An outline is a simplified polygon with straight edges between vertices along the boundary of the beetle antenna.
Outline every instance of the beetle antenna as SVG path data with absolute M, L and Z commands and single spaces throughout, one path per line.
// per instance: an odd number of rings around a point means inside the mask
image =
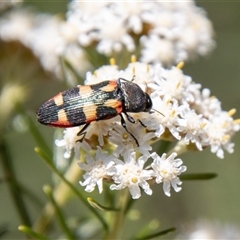
M 159 111 L 153 108 L 150 110 L 152 110 L 160 114 L 164 117 L 165 117 L 165 115 Z M 150 113 L 154 113 L 152 112 L 150 111 Z
M 136 75 L 133 75 L 132 80 L 131 78 L 131 82 L 134 82 L 136 77 Z

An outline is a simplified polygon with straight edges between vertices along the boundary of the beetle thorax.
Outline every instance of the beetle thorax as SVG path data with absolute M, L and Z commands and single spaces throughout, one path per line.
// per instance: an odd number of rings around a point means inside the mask
M 125 81 L 119 81 L 121 92 L 122 98 L 124 105 L 124 111 L 129 112 L 139 112 L 146 111 L 147 100 L 146 97 L 146 93 L 142 91 L 142 89 L 136 84 L 131 82 Z

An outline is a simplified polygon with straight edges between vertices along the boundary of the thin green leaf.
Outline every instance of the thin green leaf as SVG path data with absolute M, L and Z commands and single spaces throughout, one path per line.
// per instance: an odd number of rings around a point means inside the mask
M 119 211 L 119 209 L 108 207 L 106 207 L 100 204 L 96 201 L 91 198 L 87 198 L 87 200 L 91 206 L 102 211 Z
M 137 202 L 133 199 L 131 198 L 129 198 L 127 203 L 126 206 L 124 213 L 125 214 L 127 214 L 133 205 L 133 204 Z
M 176 228 L 171 228 L 164 230 L 156 233 L 147 235 L 145 236 L 134 238 L 134 240 L 144 240 L 151 239 L 161 236 L 168 234 L 168 233 L 176 231 Z
M 18 230 L 31 237 L 33 237 L 33 239 L 45 240 L 49 240 L 48 238 L 34 231 L 30 228 L 26 226 L 20 225 L 18 228 Z
M 35 152 L 40 156 L 41 156 L 44 161 L 51 170 L 62 180 L 69 186 L 76 195 L 84 204 L 95 216 L 99 219 L 103 226 L 106 231 L 108 230 L 108 227 L 105 221 L 101 215 L 93 208 L 89 205 L 87 200 L 85 198 L 77 189 L 74 185 L 67 180 L 64 176 L 54 165 L 51 159 L 39 148 L 35 148 Z
M 52 158 L 53 154 L 49 147 L 46 143 L 39 130 L 36 126 L 35 124 L 35 120 L 34 122 L 31 117 L 27 114 L 25 110 L 20 104 L 16 103 L 16 105 L 15 106 L 17 111 L 25 117 L 25 120 L 28 127 L 29 131 L 33 137 L 38 146 L 40 146 L 41 149 L 44 149 L 47 154 L 49 158 Z
M 123 69 L 127 67 L 133 55 L 133 54 L 129 52 L 126 48 L 126 47 L 123 46 L 121 53 L 120 55 L 119 52 L 113 51 L 111 56 L 113 57 L 111 58 L 114 58 L 117 64 L 119 69 Z M 135 52 L 134 50 L 134 56 L 135 56 L 137 60 L 138 59 L 137 54 L 136 50 Z M 133 73 L 132 73 L 133 75 L 135 74 Z
M 107 188 L 104 188 L 103 195 L 104 193 L 104 200 L 103 200 L 105 204 L 109 205 L 110 206 L 114 206 L 116 201 L 116 194 L 114 194 L 112 190 L 111 191 L 109 187 L 105 187 Z M 103 183 L 106 184 L 108 183 Z
M 65 72 L 66 70 L 64 68 L 65 67 L 72 73 L 78 83 L 79 83 L 83 82 L 83 78 L 80 76 L 76 70 L 72 65 L 66 58 L 62 58 L 63 66 L 63 68 Z M 66 72 L 65 73 L 65 79 L 66 77 Z
M 172 143 L 169 141 L 161 140 L 160 143 L 158 150 L 158 153 L 162 154 L 163 153 L 167 152 L 167 150 Z
M 23 194 L 30 200 L 39 208 L 42 208 L 44 204 L 41 201 L 34 193 L 21 184 L 19 184 L 19 186 Z
M 19 181 L 16 176 L 15 170 L 13 164 L 12 158 L 7 144 L 4 138 L 0 138 L 0 160 L 2 164 L 5 179 L 15 206 L 20 217 L 22 222 L 26 225 L 31 226 L 31 222 L 29 212 L 28 214 L 28 209 L 23 198 L 21 188 L 19 185 Z
M 191 180 L 210 180 L 217 177 L 217 174 L 215 173 L 198 173 L 194 174 L 182 174 L 180 177 L 180 178 L 182 181 Z
M 68 226 L 67 225 L 65 221 L 65 217 L 64 217 L 60 207 L 57 204 L 54 198 L 52 190 L 50 186 L 44 186 L 44 188 L 43 188 L 45 193 L 48 197 L 53 206 L 57 217 L 59 221 L 60 225 L 62 229 L 65 233 L 67 237 L 67 239 L 71 240 L 75 239 L 75 237 L 72 233 Z
M 0 227 L 0 238 L 2 238 L 9 230 L 7 226 L 7 224 L 2 224 Z
M 62 83 L 63 81 L 63 86 L 64 88 L 68 88 L 69 86 L 67 82 L 67 74 L 64 63 L 64 58 L 60 56 L 59 60 L 60 60 L 61 67 L 63 79 Z
M 109 58 L 102 54 L 98 53 L 94 47 L 90 46 L 91 47 L 84 47 L 83 49 L 89 62 L 92 64 L 94 68 L 98 68 L 103 65 L 107 65 L 109 62 Z

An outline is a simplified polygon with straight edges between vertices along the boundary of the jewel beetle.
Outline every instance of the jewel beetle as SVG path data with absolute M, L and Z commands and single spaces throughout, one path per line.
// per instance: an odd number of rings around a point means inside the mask
M 56 127 L 65 128 L 84 125 L 78 134 L 79 136 L 83 134 L 92 121 L 96 121 L 110 119 L 120 114 L 122 125 L 126 130 L 135 140 L 138 146 L 138 141 L 127 129 L 125 120 L 122 114 L 124 114 L 131 123 L 135 123 L 135 120 L 126 113 L 150 112 L 152 108 L 152 101 L 148 94 L 141 89 L 137 84 L 122 78 L 115 80 L 108 80 L 92 85 L 88 85 L 78 86 L 61 92 L 41 105 L 37 112 L 37 118 L 40 123 L 43 124 Z

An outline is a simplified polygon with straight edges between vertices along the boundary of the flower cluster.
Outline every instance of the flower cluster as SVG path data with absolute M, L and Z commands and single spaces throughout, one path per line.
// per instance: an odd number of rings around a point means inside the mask
M 125 48 L 131 53 L 141 46 L 141 60 L 144 62 L 160 62 L 166 65 L 171 65 L 180 61 L 185 61 L 198 55 L 206 55 L 215 45 L 212 39 L 213 31 L 210 21 L 206 18 L 204 10 L 195 6 L 193 1 L 178 2 L 154 1 L 132 1 L 102 2 L 94 3 L 94 6 L 90 6 L 87 2 L 81 1 L 71 1 L 67 15 L 67 24 L 75 27 L 75 37 L 82 46 L 89 46 L 97 42 L 96 47 L 97 51 L 108 56 L 113 54 L 113 52 L 120 52 Z
M 88 67 L 89 69 L 89 64 L 83 51 L 77 44 L 72 44 L 71 40 L 68 36 L 67 30 L 69 31 L 64 20 L 63 20 L 58 16 L 53 16 L 49 14 L 37 13 L 28 8 L 16 8 L 4 15 L 0 20 L 0 39 L 7 42 L 12 41 L 18 41 L 33 52 L 40 62 L 42 66 L 46 71 L 53 72 L 58 78 L 62 78 L 61 58 L 77 70 L 78 74 L 84 73 Z M 76 82 L 70 82 L 74 79 L 66 76 L 70 85 L 76 84 Z M 79 62 L 81 62 L 80 68 L 79 66 Z
M 232 136 L 240 129 L 239 121 L 232 118 L 236 110 L 223 111 L 219 100 L 210 96 L 210 91 L 206 89 L 201 90 L 201 85 L 193 82 L 191 77 L 184 75 L 179 65 L 170 69 L 165 69 L 160 64 L 150 65 L 145 63 L 132 61 L 125 70 L 120 70 L 114 65 L 103 66 L 93 73 L 87 72 L 85 84 L 92 84 L 106 80 L 122 78 L 130 80 L 134 77 L 134 82 L 150 95 L 153 103 L 153 113 L 127 113 L 136 120 L 135 125 L 126 119 L 126 125 L 128 132 L 121 124 L 120 116 L 110 119 L 91 123 L 87 130 L 85 137 L 81 142 L 75 142 L 81 138 L 77 135 L 82 127 L 77 127 L 65 130 L 64 138 L 56 142 L 58 146 L 65 146 L 67 151 L 65 156 L 69 156 L 73 147 L 78 155 L 80 148 L 88 152 L 87 162 L 78 164 L 85 172 L 84 177 L 85 181 L 80 184 L 86 187 L 86 191 L 92 191 L 97 184 L 100 192 L 102 191 L 102 180 L 113 182 L 109 189 L 117 190 L 128 187 L 133 198 L 140 198 L 140 186 L 148 194 L 152 193 L 149 182 L 163 183 L 163 190 L 166 195 L 170 197 L 170 185 L 176 191 L 180 191 L 181 182 L 178 176 L 187 169 L 180 159 L 176 159 L 177 155 L 190 149 L 201 150 L 207 147 L 220 158 L 224 158 L 224 149 L 232 154 L 234 145 L 231 141 Z M 162 139 L 169 141 L 175 141 L 175 147 L 168 154 L 164 153 L 161 157 L 152 151 L 151 143 Z M 95 158 L 91 155 L 91 149 L 98 149 Z
M 223 111 L 219 100 L 210 96 L 210 91 L 206 89 L 201 89 L 201 85 L 194 83 L 190 77 L 183 74 L 180 67 L 163 68 L 163 66 L 170 66 L 183 60 L 188 60 L 198 55 L 205 55 L 215 46 L 212 39 L 213 31 L 210 21 L 206 17 L 205 12 L 191 1 L 183 2 L 161 2 L 155 1 L 97 2 L 93 4 L 83 1 L 71 1 L 65 20 L 46 14 L 36 14 L 32 10 L 20 8 L 9 12 L 0 20 L 0 39 L 7 41 L 19 40 L 22 44 L 30 48 L 39 59 L 46 70 L 55 72 L 57 76 L 62 76 L 61 59 L 79 74 L 90 68 L 90 61 L 86 60 L 90 50 L 95 52 L 95 56 L 108 55 L 115 55 L 121 51 L 132 52 L 139 52 L 139 62 L 133 61 L 124 70 L 120 70 L 114 63 L 100 67 L 93 74 L 88 71 L 85 81 L 86 85 L 93 84 L 110 79 L 124 78 L 130 81 L 134 76 L 134 82 L 150 95 L 153 103 L 153 113 L 128 113 L 137 122 L 134 124 L 125 119 L 126 129 L 122 126 L 120 116 L 107 120 L 91 123 L 86 132 L 84 139 L 80 141 L 81 136 L 77 136 L 82 127 L 73 128 L 65 130 L 63 139 L 56 141 L 57 146 L 67 148 L 64 157 L 69 158 L 74 148 L 77 159 L 81 148 L 88 153 L 86 163 L 79 163 L 86 172 L 82 185 L 86 187 L 86 191 L 91 191 L 97 186 L 102 192 L 102 181 L 107 180 L 113 184 L 109 188 L 117 190 L 128 187 L 133 198 L 140 198 L 140 187 L 148 194 L 152 193 L 149 184 L 153 182 L 162 183 L 165 194 L 170 196 L 170 185 L 176 192 L 180 190 L 181 181 L 178 176 L 187 169 L 176 156 L 187 149 L 195 149 L 200 151 L 207 147 L 220 158 L 224 158 L 224 151 L 233 152 L 234 145 L 231 141 L 232 136 L 239 130 L 239 120 L 233 120 L 234 109 L 228 112 Z M 163 153 L 161 157 L 152 151 L 152 143 L 162 139 L 169 141 L 175 141 L 175 146 L 168 154 Z M 95 161 L 91 150 L 97 150 Z
M 39 59 L 45 70 L 55 73 L 58 78 L 62 78 L 64 74 L 62 72 L 60 59 L 69 63 L 81 75 L 94 64 L 91 56 L 98 56 L 102 54 L 108 56 L 125 51 L 128 53 L 136 52 L 140 53 L 138 57 L 144 62 L 148 63 L 159 62 L 166 66 L 171 66 L 181 61 L 187 61 L 199 55 L 205 55 L 211 51 L 216 44 L 212 38 L 213 30 L 210 22 L 206 17 L 205 12 L 191 1 L 183 2 L 134 1 L 100 2 L 89 3 L 86 1 L 71 1 L 65 20 L 48 14 L 38 14 L 30 9 L 18 8 L 4 15 L 0 21 L 0 39 L 7 41 L 19 41 L 24 45 L 32 50 Z M 74 83 L 70 75 L 65 73 L 65 76 L 72 86 Z M 88 51 L 90 49 L 94 51 L 90 57 Z
M 138 199 L 141 195 L 140 187 L 142 188 L 146 194 L 151 195 L 152 191 L 148 181 L 153 180 L 158 184 L 163 182 L 164 193 L 168 196 L 170 196 L 170 187 L 172 186 L 177 193 L 182 188 L 178 186 L 182 184 L 178 176 L 183 172 L 186 171 L 186 167 L 182 166 L 182 159 L 175 159 L 177 153 L 172 153 L 168 158 L 164 153 L 161 158 L 156 153 L 152 153 L 150 156 L 153 160 L 150 166 L 146 168 L 145 164 L 149 158 L 145 155 L 143 155 L 136 160 L 136 152 L 129 150 L 124 153 L 122 161 L 113 155 L 104 154 L 99 146 L 96 152 L 95 160 L 91 155 L 87 155 L 86 163 L 79 162 L 79 167 L 87 172 L 83 176 L 85 181 L 79 183 L 83 186 L 86 186 L 85 191 L 90 192 L 94 190 L 97 184 L 100 194 L 103 190 L 103 179 L 115 182 L 110 187 L 111 190 L 120 190 L 128 187 L 133 199 Z

